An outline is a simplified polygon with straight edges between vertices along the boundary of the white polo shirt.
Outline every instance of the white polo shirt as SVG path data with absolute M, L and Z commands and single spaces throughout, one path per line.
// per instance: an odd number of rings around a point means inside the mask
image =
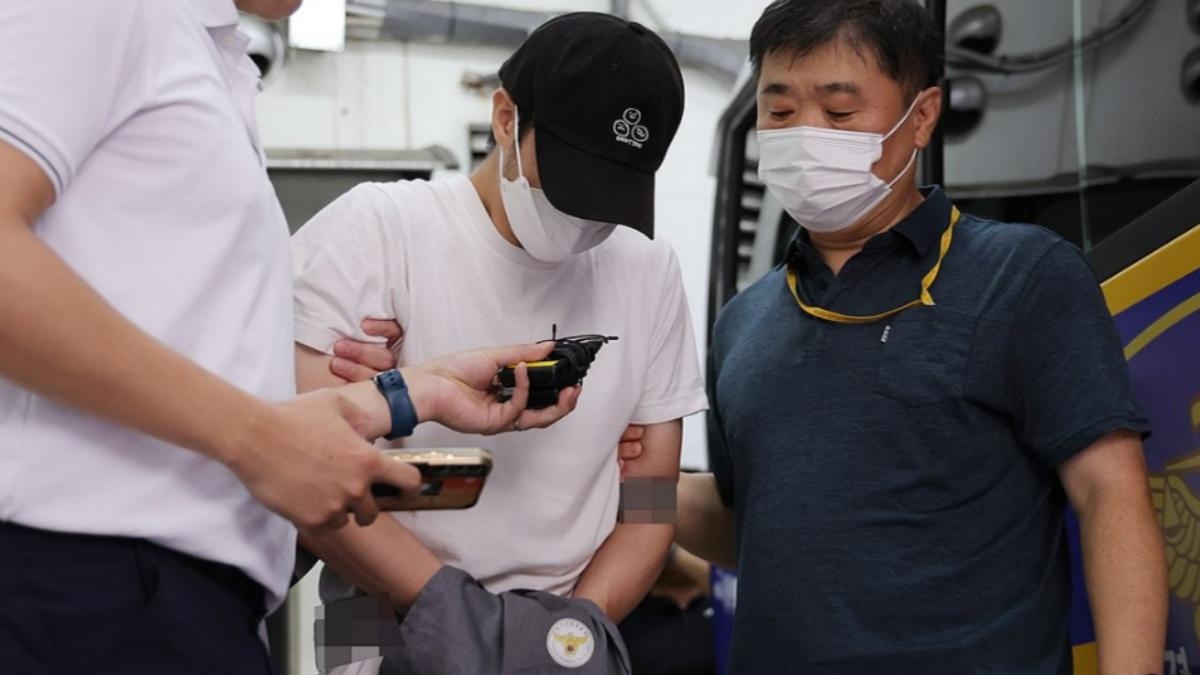
M 285 220 L 265 171 L 252 113 L 259 75 L 245 53 L 246 39 L 236 32 L 237 15 L 232 0 L 3 0 L 0 4 L 0 139 L 31 156 L 52 180 L 58 199 L 35 226 L 36 234 L 125 317 L 172 348 L 247 391 L 272 401 L 294 394 L 290 254 Z M 0 379 L 0 520 L 48 530 L 141 537 L 191 555 L 237 566 L 268 589 L 272 607 L 282 599 L 294 563 L 294 529 L 258 503 L 226 467 L 205 457 L 60 405 Z M 88 340 L 88 326 L 80 325 L 77 340 Z

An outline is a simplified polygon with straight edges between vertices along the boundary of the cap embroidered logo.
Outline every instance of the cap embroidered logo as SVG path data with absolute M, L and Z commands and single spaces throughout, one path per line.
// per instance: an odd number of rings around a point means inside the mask
M 554 623 L 547 635 L 546 645 L 550 656 L 558 664 L 567 668 L 577 668 L 583 666 L 590 660 L 595 648 L 593 637 L 590 628 L 576 619 L 564 618 Z
M 642 116 L 641 111 L 635 108 L 629 108 L 624 111 L 623 116 L 612 123 L 616 141 L 630 145 L 636 148 L 641 149 L 650 136 L 648 128 L 640 124 Z

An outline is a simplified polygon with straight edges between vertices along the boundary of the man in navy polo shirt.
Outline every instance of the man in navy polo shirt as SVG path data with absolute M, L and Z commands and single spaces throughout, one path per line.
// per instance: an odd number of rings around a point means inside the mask
M 784 264 L 732 300 L 717 321 L 712 345 L 711 448 L 715 475 L 686 480 L 681 491 L 679 542 L 711 558 L 738 559 L 739 587 L 731 673 L 951 673 L 1060 674 L 1072 672 L 1068 635 L 1069 573 L 1063 518 L 1068 502 L 1080 517 L 1088 591 L 1095 619 L 1101 673 L 1149 673 L 1161 671 L 1166 607 L 1164 555 L 1147 488 L 1141 441 L 1149 426 L 1134 400 L 1120 343 L 1093 275 L 1080 251 L 1043 228 L 985 221 L 959 212 L 940 188 L 917 189 L 914 155 L 928 144 L 942 108 L 936 85 L 939 31 L 914 0 L 778 0 L 765 11 L 750 37 L 758 78 L 759 176 L 803 228 Z

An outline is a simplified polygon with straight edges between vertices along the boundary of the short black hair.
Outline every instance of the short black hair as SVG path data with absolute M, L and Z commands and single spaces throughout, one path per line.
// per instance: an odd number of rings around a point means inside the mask
M 781 52 L 800 57 L 836 39 L 844 39 L 861 54 L 864 47 L 872 51 L 881 70 L 900 85 L 911 98 L 924 89 L 938 84 L 941 71 L 941 35 L 929 12 L 915 0 L 775 0 L 764 12 L 753 27 L 750 39 L 750 58 L 757 71 L 767 55 Z

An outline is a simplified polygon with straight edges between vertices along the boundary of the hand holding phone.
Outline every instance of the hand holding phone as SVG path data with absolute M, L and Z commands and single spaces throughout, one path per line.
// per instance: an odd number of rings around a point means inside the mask
M 378 484 L 372 485 L 372 493 L 381 511 L 401 511 L 462 509 L 471 508 L 477 503 L 492 467 L 492 457 L 489 451 L 479 448 L 446 448 L 442 449 L 391 450 L 382 452 L 389 461 L 404 462 L 417 468 L 421 475 L 421 486 L 415 491 L 404 491 L 390 485 Z

